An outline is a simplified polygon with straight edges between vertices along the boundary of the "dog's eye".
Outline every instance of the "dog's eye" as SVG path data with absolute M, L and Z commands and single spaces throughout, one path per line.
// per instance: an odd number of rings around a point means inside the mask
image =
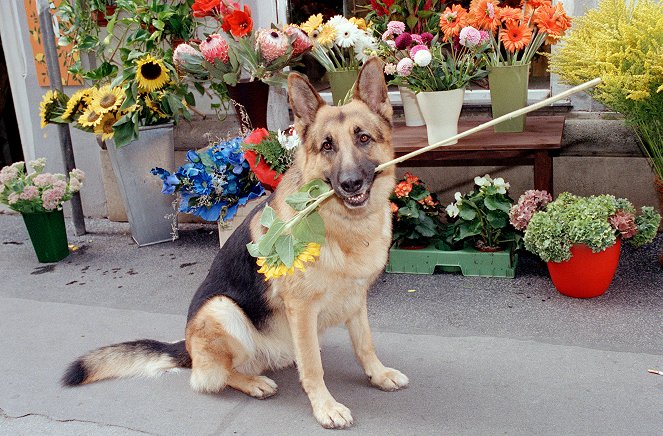
M 321 148 L 324 151 L 331 151 L 333 150 L 333 146 L 331 142 L 332 141 L 326 140 L 322 143 Z
M 366 134 L 367 133 L 362 133 L 359 137 L 359 142 L 362 144 L 367 144 L 371 139 L 370 135 Z

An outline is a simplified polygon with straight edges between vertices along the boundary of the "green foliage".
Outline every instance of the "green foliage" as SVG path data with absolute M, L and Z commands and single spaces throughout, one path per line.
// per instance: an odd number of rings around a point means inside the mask
M 407 26 L 407 31 L 411 33 L 422 33 L 427 32 L 434 34 L 439 33 L 439 26 L 440 12 L 444 7 L 444 3 L 439 0 L 396 0 L 389 8 L 389 14 L 380 15 L 368 5 L 364 7 L 370 11 L 366 16 L 366 21 L 371 22 L 373 29 L 381 34 L 387 29 L 387 23 L 390 21 L 403 21 Z M 384 4 L 381 0 L 377 0 L 381 7 L 380 12 L 384 8 Z
M 257 144 L 244 143 L 243 148 L 247 150 L 251 150 L 255 151 L 257 155 L 257 164 L 261 158 L 278 174 L 284 174 L 291 165 L 294 157 L 294 153 L 295 149 L 285 149 L 279 140 L 277 132 L 270 131 L 268 136 Z

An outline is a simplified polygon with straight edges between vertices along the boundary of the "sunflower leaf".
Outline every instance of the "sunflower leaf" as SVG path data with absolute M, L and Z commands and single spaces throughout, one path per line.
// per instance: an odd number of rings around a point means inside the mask
M 293 267 L 294 259 L 294 240 L 292 235 L 281 235 L 276 241 L 275 246 L 276 252 L 283 263 L 287 268 Z

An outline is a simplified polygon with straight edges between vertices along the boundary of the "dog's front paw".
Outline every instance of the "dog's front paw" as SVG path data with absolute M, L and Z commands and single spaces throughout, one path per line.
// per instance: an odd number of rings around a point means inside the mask
M 317 405 L 313 405 L 314 416 L 323 427 L 329 429 L 340 429 L 350 427 L 353 423 L 353 419 L 350 411 L 347 407 L 340 403 L 339 403 L 332 399 L 324 402 Z
M 377 387 L 385 391 L 394 391 L 407 386 L 409 382 L 409 378 L 396 369 L 389 368 L 385 368 L 382 373 L 374 375 L 370 378 L 371 383 Z

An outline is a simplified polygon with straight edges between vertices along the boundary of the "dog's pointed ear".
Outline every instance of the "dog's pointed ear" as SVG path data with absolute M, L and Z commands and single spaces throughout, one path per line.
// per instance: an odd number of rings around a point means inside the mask
M 373 56 L 365 63 L 360 72 L 354 91 L 353 98 L 363 101 L 366 104 L 375 112 L 381 115 L 391 122 L 393 113 L 393 110 L 388 97 L 387 88 L 384 76 L 382 62 L 378 57 Z
M 321 106 L 325 105 L 324 101 L 306 78 L 299 74 L 295 73 L 290 73 L 288 77 L 288 92 L 290 105 L 296 120 L 306 125 L 311 124 L 314 120 L 317 112 Z

